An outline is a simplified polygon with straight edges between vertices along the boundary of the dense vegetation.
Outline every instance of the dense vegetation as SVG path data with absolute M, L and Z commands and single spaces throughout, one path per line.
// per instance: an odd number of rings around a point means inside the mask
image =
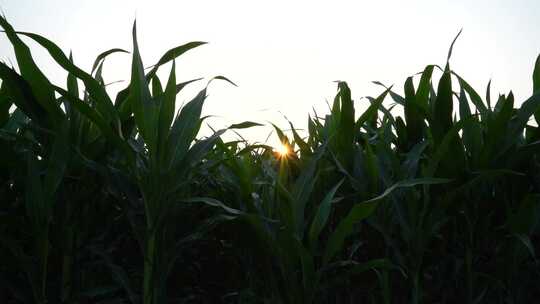
M 230 130 L 257 126 L 254 122 L 239 123 L 205 137 L 198 137 L 206 88 L 175 113 L 177 95 L 189 82 L 176 81 L 174 59 L 202 42 L 191 42 L 170 50 L 149 70 L 143 69 L 134 26 L 131 82 L 113 98 L 107 94 L 101 71 L 105 57 L 121 50 L 116 48 L 99 55 L 90 74 L 77 67 L 53 42 L 33 33 L 16 32 L 3 17 L 0 22 L 15 52 L 19 70 L 0 62 L 0 303 L 494 303 L 534 303 L 540 296 L 540 268 L 535 254 L 540 248 L 539 172 L 540 130 L 532 120 L 540 121 L 540 60 L 536 64 L 532 84 L 537 93 L 515 108 L 513 93 L 490 100 L 489 85 L 485 100 L 446 63 L 445 69 L 430 64 L 420 74 L 406 78 L 403 97 L 388 87 L 377 98 L 370 98 L 367 110 L 357 115 L 348 85 L 342 81 L 328 115 L 310 115 L 307 132 L 296 130 L 292 124 L 286 132 L 274 125 L 276 136 L 290 151 L 282 156 L 266 145 L 224 140 L 222 135 Z M 21 36 L 39 43 L 69 75 L 64 88 L 53 85 L 38 67 Z M 155 74 L 164 64 L 172 64 L 169 78 L 163 83 Z M 404 117 L 394 115 L 393 107 L 403 108 Z

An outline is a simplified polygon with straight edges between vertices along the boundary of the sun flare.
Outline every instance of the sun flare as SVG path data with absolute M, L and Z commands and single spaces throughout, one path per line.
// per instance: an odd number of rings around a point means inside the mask
M 278 144 L 280 145 L 276 147 L 276 151 L 279 155 L 280 157 L 284 157 L 288 155 L 289 153 L 289 149 L 287 145 L 283 144 Z

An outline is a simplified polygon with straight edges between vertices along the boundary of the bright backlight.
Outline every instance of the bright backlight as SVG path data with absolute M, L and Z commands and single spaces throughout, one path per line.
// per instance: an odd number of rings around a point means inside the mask
M 284 144 L 280 144 L 276 149 L 276 150 L 281 157 L 282 157 L 286 156 L 289 152 L 289 150 L 288 146 Z

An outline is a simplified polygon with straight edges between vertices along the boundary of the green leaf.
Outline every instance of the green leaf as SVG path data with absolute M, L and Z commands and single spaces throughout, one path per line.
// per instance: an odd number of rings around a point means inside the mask
M 79 95 L 79 91 L 77 79 L 72 73 L 68 73 L 67 84 L 68 93 L 69 92 L 74 96 L 78 97 Z M 70 55 L 69 59 L 72 64 L 73 62 L 73 58 L 71 54 Z
M 22 77 L 27 81 L 37 102 L 42 106 L 51 117 L 51 123 L 59 125 L 64 118 L 64 114 L 56 102 L 52 85 L 46 77 L 37 66 L 32 57 L 29 49 L 17 35 L 12 26 L 7 22 L 5 18 L 0 16 L 0 25 L 4 30 L 13 47 Z
M 536 60 L 534 69 L 533 74 L 533 94 L 538 92 L 540 89 L 540 55 L 539 55 Z
M 341 106 L 341 111 L 339 129 L 337 136 L 340 138 L 340 142 L 342 149 L 347 149 L 353 143 L 355 134 L 354 133 L 354 114 L 355 114 L 353 102 L 351 98 L 351 92 L 346 82 L 339 82 L 338 84 L 339 90 L 338 95 L 340 96 Z
M 161 83 L 158 77 L 156 76 L 155 76 L 151 79 L 152 87 L 152 96 L 155 98 L 163 94 L 164 93 L 163 90 Z
M 433 71 L 435 66 L 433 65 L 428 65 L 424 70 L 421 77 L 416 93 L 416 101 L 421 108 L 422 108 L 424 112 L 429 113 L 429 95 L 431 84 L 431 79 Z
M 490 110 L 492 109 L 491 104 L 491 92 L 490 94 L 491 88 L 491 79 L 490 79 L 487 86 L 486 93 L 486 100 L 488 107 L 489 111 Z
M 78 111 L 95 124 L 108 140 L 121 150 L 123 154 L 127 157 L 129 163 L 133 165 L 134 158 L 133 151 L 125 141 L 116 133 L 114 131 L 101 115 L 95 109 L 91 107 L 86 103 L 75 96 L 74 96 L 67 91 L 59 87 L 55 87 L 56 91 L 70 102 L 71 106 L 77 109 Z
M 199 140 L 197 140 L 195 144 L 191 147 L 185 157 L 185 161 L 183 163 L 187 164 L 188 166 L 192 167 L 201 162 L 204 157 L 209 153 L 221 136 L 225 133 L 226 129 L 222 129 L 217 131 L 209 137 Z
M 447 59 L 447 64 L 448 66 L 451 57 L 454 45 L 458 38 L 462 32 L 463 29 L 460 29 L 460 30 L 453 40 L 449 49 Z
M 445 135 L 452 126 L 453 104 L 452 95 L 453 95 L 451 83 L 451 75 L 448 69 L 446 70 L 440 80 L 438 85 L 437 96 L 433 108 L 432 118 L 430 122 L 430 126 L 433 131 L 433 135 L 436 145 L 439 145 Z
M 289 144 L 289 141 L 287 137 L 281 129 L 275 125 L 276 124 L 271 123 L 275 130 L 281 143 L 284 144 Z
M 158 138 L 159 142 L 158 147 L 159 152 L 161 161 L 166 161 L 167 146 L 166 146 L 172 122 L 174 117 L 176 98 L 176 85 L 175 64 L 174 60 L 171 69 L 165 91 L 161 100 L 161 105 L 160 105 Z
M 9 111 L 12 104 L 12 102 L 9 95 L 7 91 L 7 86 L 5 82 L 5 81 L 1 84 L 0 91 L 0 128 L 4 126 L 9 120 L 10 119 L 10 115 Z M 1 74 L 0 75 L 0 79 L 2 79 Z
M 291 121 L 289 121 L 289 125 L 290 125 L 294 140 L 295 144 L 300 148 L 301 153 L 303 153 L 303 156 L 307 156 L 311 154 L 311 151 L 309 146 L 300 135 L 299 135 Z
M 453 72 L 451 73 L 457 77 L 461 87 L 465 90 L 470 97 L 472 102 L 480 113 L 482 117 L 486 117 L 489 116 L 489 111 L 488 109 L 482 100 L 479 94 L 462 78 L 458 75 Z
M 217 207 L 223 210 L 232 215 L 238 216 L 244 214 L 244 212 L 240 210 L 229 207 L 220 201 L 212 198 L 204 197 L 193 197 L 191 198 L 181 199 L 182 204 L 183 203 L 200 203 L 213 207 Z
M 296 180 L 292 188 L 293 210 L 294 215 L 293 215 L 297 237 L 302 238 L 304 234 L 305 207 L 312 193 L 316 180 L 316 172 L 318 163 L 326 150 L 326 144 L 322 144 L 317 150 L 313 156 L 308 160 L 306 165 L 302 169 L 300 175 Z
M 68 132 L 68 128 L 61 128 L 57 134 L 55 135 L 50 154 L 48 156 L 48 162 L 44 182 L 44 189 L 47 193 L 49 197 L 52 197 L 58 188 L 63 179 L 70 157 Z
M 462 140 L 465 147 L 466 151 L 470 158 L 471 166 L 474 166 L 479 160 L 480 152 L 483 142 L 482 132 L 480 123 L 476 117 L 472 118 L 472 116 L 467 97 L 462 86 L 460 89 L 459 102 L 459 106 L 460 116 L 461 120 L 468 119 L 468 120 L 463 126 Z
M 428 145 L 428 141 L 423 141 L 414 145 L 408 153 L 407 153 L 405 161 L 401 164 L 401 171 L 403 172 L 403 176 L 408 179 L 416 177 L 421 157 L 424 151 Z
M 372 119 L 375 117 L 385 98 L 388 93 L 391 89 L 391 87 L 386 90 L 373 101 L 372 100 L 371 104 L 367 110 L 363 113 L 362 114 L 357 121 L 356 120 L 355 127 L 356 132 L 357 134 L 361 127 L 363 127 L 364 123 Z
M 404 87 L 406 103 L 405 102 L 404 110 L 405 118 L 407 123 L 406 127 L 409 144 L 411 146 L 419 142 L 422 138 L 422 134 L 424 127 L 424 119 L 426 118 L 424 113 L 422 113 L 422 108 L 417 101 L 412 77 L 408 77 L 406 81 Z
M 406 125 L 402 118 L 398 116 L 395 121 L 396 141 L 396 143 L 398 150 L 403 151 L 407 151 L 408 149 L 408 141 L 409 143 L 408 137 L 409 137 Z M 388 135 L 391 132 L 387 132 Z M 390 138 L 390 136 L 387 137 Z
M 508 132 L 506 138 L 508 139 L 502 146 L 498 147 L 499 156 L 500 155 L 507 152 L 510 147 L 511 147 L 523 137 L 524 130 L 529 120 L 534 113 L 540 109 L 540 92 L 531 97 L 521 104 L 520 108 L 515 112 L 513 117 L 508 128 Z
M 334 186 L 325 196 L 319 205 L 317 212 L 312 222 L 311 227 L 309 231 L 309 239 L 310 245 L 313 249 L 316 248 L 317 241 L 320 233 L 325 226 L 327 221 L 330 214 L 332 201 L 334 197 L 336 192 L 343 182 L 344 180 L 343 178 L 339 183 Z
M 204 78 L 198 78 L 194 79 L 180 83 L 176 85 L 176 93 L 178 94 L 183 88 L 189 84 L 203 79 Z
M 330 235 L 324 255 L 323 264 L 327 264 L 342 248 L 345 240 L 352 232 L 354 224 L 370 216 L 376 208 L 381 200 L 385 198 L 398 188 L 406 188 L 413 187 L 417 185 L 426 185 L 447 183 L 452 181 L 448 179 L 434 178 L 421 178 L 417 179 L 406 180 L 398 182 L 385 190 L 383 193 L 376 197 L 361 203 L 355 204 L 348 214 L 338 225 L 335 231 Z
M 367 143 L 364 148 L 364 158 L 365 162 L 364 163 L 366 175 L 367 183 L 368 181 L 369 188 L 373 193 L 378 191 L 379 172 L 378 161 L 378 157 L 373 151 L 371 144 Z
M 136 124 L 142 137 L 147 145 L 151 154 L 155 154 L 157 149 L 158 133 L 158 122 L 159 108 L 156 102 L 152 101 L 147 81 L 144 74 L 144 69 L 138 48 L 136 28 L 136 22 L 134 22 L 133 29 L 133 50 L 132 69 L 130 87 L 130 94 L 133 112 Z
M 95 60 L 90 74 L 93 74 L 96 69 L 100 63 L 101 61 L 105 60 L 105 58 L 111 54 L 120 52 L 123 53 L 130 53 L 127 51 L 122 49 L 116 48 L 112 48 L 98 55 Z
M 15 104 L 22 111 L 30 118 L 37 123 L 43 126 L 53 125 L 54 124 L 50 121 L 51 117 L 46 115 L 46 110 L 36 99 L 33 94 L 29 84 L 18 74 L 6 65 L 0 62 L 0 77 L 3 81 L 2 86 L 5 87 L 4 92 Z
M 187 51 L 202 45 L 206 44 L 206 42 L 201 42 L 198 41 L 194 42 L 190 42 L 180 46 L 171 49 L 166 52 L 159 60 L 154 66 L 150 72 L 146 74 L 146 79 L 151 79 L 156 73 L 159 67 L 164 64 L 175 59 Z
M 440 178 L 424 177 L 426 178 L 421 178 L 406 180 L 398 182 L 385 190 L 382 194 L 376 197 L 371 199 L 364 202 L 365 204 L 377 202 L 385 198 L 389 195 L 395 190 L 399 188 L 404 188 L 413 187 L 417 185 L 425 185 L 442 184 L 451 182 L 453 180 L 444 178 Z
M 168 138 L 167 145 L 167 162 L 168 166 L 175 166 L 187 153 L 190 145 L 195 138 L 199 130 L 203 103 L 206 97 L 206 89 L 203 89 L 189 102 L 182 108 L 175 119 Z
M 228 127 L 228 129 L 242 129 L 254 127 L 258 126 L 262 126 L 264 125 L 259 123 L 248 121 L 246 121 L 241 123 L 235 124 L 233 124 Z
M 223 80 L 231 84 L 236 87 L 237 87 L 239 86 L 232 81 L 226 77 L 224 76 L 216 76 L 212 78 L 211 78 L 208 83 L 209 84 L 214 80 Z
M 533 78 L 533 94 L 539 93 L 540 91 L 540 55 L 539 55 L 536 60 L 532 78 Z M 539 110 L 535 112 L 534 116 L 537 123 L 540 123 L 540 110 Z
M 44 47 L 58 64 L 67 71 L 83 81 L 86 89 L 91 95 L 100 113 L 108 123 L 117 118 L 117 114 L 112 102 L 107 93 L 104 86 L 103 86 L 89 74 L 85 72 L 73 64 L 57 45 L 42 36 L 36 34 L 23 32 L 19 32 L 19 34 L 29 37 Z
M 493 160 L 493 153 L 497 151 L 499 156 L 505 150 L 500 150 L 501 145 L 499 144 L 506 138 L 508 128 L 511 124 L 510 121 L 514 113 L 514 97 L 511 91 L 507 98 L 501 97 L 501 103 L 499 112 L 493 114 L 493 116 L 487 123 L 488 128 L 485 141 L 483 145 L 483 149 L 480 158 L 485 164 L 489 161 Z M 507 142 L 515 142 L 516 138 L 516 137 L 507 139 Z
M 452 146 L 456 144 L 456 137 L 458 136 L 458 132 L 466 125 L 475 119 L 473 115 L 460 120 L 459 122 L 455 123 L 451 129 L 447 132 L 439 145 L 436 149 L 435 153 L 431 157 L 426 171 L 425 176 L 429 177 L 433 177 L 442 160 L 450 162 L 449 165 L 453 165 L 451 159 L 456 155 L 452 153 Z M 458 170 L 463 170 L 463 164 L 461 164 L 461 167 L 457 166 L 453 167 Z

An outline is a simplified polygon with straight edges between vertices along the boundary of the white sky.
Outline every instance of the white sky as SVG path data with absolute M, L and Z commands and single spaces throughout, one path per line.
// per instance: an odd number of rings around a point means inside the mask
M 8 19 L 16 29 L 38 33 L 58 43 L 66 53 L 72 49 L 76 64 L 89 71 L 94 58 L 103 51 L 115 47 L 132 50 L 131 29 L 133 21 L 137 17 L 139 43 L 145 66 L 151 65 L 169 48 L 194 40 L 210 42 L 184 55 L 177 62 L 177 77 L 179 81 L 198 77 L 227 76 L 238 84 L 238 89 L 220 81 L 211 85 L 204 113 L 218 116 L 211 121 L 217 126 L 249 120 L 262 122 L 272 121 L 283 127 L 288 127 L 280 111 L 301 128 L 305 127 L 307 115 L 315 108 L 322 114 L 326 111 L 326 99 L 331 101 L 336 91 L 335 80 L 348 81 L 359 109 L 367 102 L 359 97 L 381 93 L 381 88 L 370 83 L 374 80 L 393 85 L 400 93 L 406 77 L 420 71 L 428 64 L 444 64 L 450 42 L 461 27 L 465 28 L 454 49 L 451 65 L 483 95 L 487 82 L 492 79 L 492 95 L 513 89 L 519 103 L 529 97 L 532 89 L 531 75 L 535 59 L 540 50 L 540 1 L 517 0 L 513 1 L 421 1 L 280 1 L 209 1 L 205 0 L 191 1 L 49 0 L 0 0 L 0 6 Z M 131 55 L 115 54 L 108 58 L 104 69 L 105 81 L 129 80 Z M 36 44 L 29 43 L 38 63 L 54 83 L 64 85 L 65 75 Z M 0 60 L 15 61 L 10 46 L 5 37 L 0 37 Z M 241 132 L 252 139 L 265 140 L 268 129 Z M 192 90 L 180 95 L 179 102 L 189 99 L 198 87 L 194 86 Z M 112 93 L 126 84 L 118 84 L 110 87 Z

